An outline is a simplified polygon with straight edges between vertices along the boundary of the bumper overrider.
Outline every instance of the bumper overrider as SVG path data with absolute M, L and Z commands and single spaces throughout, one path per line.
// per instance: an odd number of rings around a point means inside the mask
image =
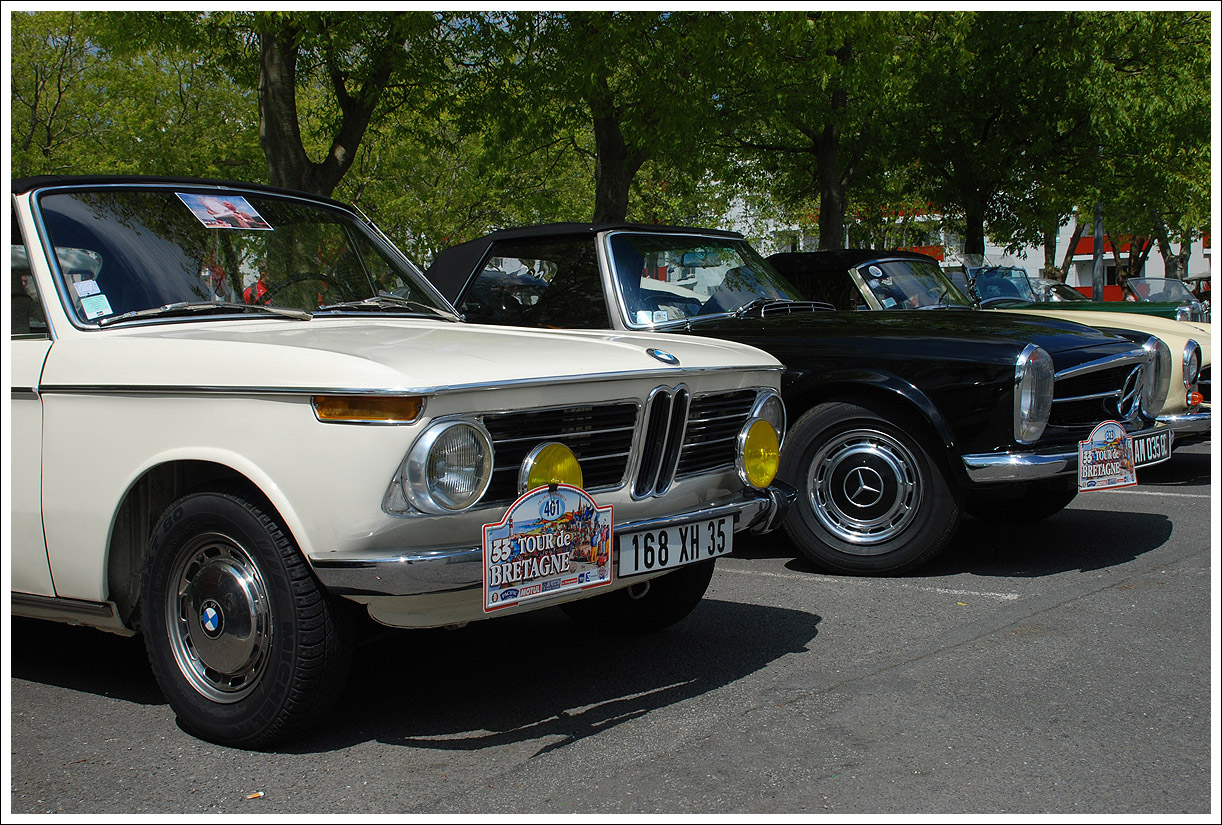
M 1062 475 L 1077 474 L 1079 455 L 1077 450 L 1053 452 L 1014 452 L 971 454 L 962 457 L 967 476 L 973 483 L 990 483 L 1040 480 Z M 1135 442 L 1145 445 L 1136 459 L 1136 466 L 1140 468 L 1160 463 L 1170 458 L 1173 443 L 1180 437 L 1179 431 L 1161 422 L 1155 426 L 1129 435 Z M 1165 441 L 1160 437 L 1165 433 Z
M 329 560 L 313 559 L 313 568 L 321 583 L 332 593 L 349 596 L 417 596 L 482 588 L 483 552 L 479 545 L 467 547 L 431 549 L 427 548 L 403 548 L 399 551 L 379 552 L 376 557 Z M 779 526 L 796 495 L 794 488 L 775 480 L 769 487 L 761 490 L 746 488 L 737 499 L 662 517 L 614 525 L 616 533 L 626 533 L 730 516 L 734 516 L 735 532 L 765 533 Z

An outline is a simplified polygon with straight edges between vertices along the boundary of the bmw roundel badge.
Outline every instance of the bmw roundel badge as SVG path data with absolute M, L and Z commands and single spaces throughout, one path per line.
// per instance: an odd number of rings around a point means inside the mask
M 205 602 L 200 611 L 199 617 L 200 623 L 206 635 L 212 638 L 216 638 L 220 634 L 223 623 L 222 615 L 219 604 L 213 600 L 210 599 Z
M 652 357 L 668 365 L 679 365 L 679 359 L 671 353 L 655 348 L 649 348 L 645 351 Z

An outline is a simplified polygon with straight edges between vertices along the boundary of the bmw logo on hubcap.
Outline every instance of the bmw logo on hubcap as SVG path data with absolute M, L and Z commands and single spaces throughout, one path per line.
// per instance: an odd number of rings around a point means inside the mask
M 206 635 L 212 638 L 218 637 L 223 629 L 223 615 L 218 602 L 210 599 L 203 604 L 200 610 L 200 624 Z
M 655 348 L 649 348 L 645 351 L 652 357 L 668 365 L 679 365 L 679 359 L 671 353 Z

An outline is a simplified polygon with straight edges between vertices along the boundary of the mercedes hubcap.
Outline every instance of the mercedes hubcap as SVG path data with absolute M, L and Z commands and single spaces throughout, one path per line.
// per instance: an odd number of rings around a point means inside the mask
M 916 459 L 904 445 L 885 432 L 864 428 L 839 434 L 818 449 L 808 471 L 806 490 L 812 510 L 821 525 L 840 541 L 857 546 L 857 552 L 865 555 L 884 551 L 870 549 L 898 536 L 915 520 L 921 501 L 922 479 Z

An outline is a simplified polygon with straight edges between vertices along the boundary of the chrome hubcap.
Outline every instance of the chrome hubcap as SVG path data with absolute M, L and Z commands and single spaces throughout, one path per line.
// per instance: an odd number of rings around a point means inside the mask
M 921 501 L 922 479 L 916 459 L 904 445 L 886 433 L 874 429 L 862 428 L 840 434 L 825 444 L 816 452 L 807 474 L 806 491 L 812 511 L 822 526 L 839 540 L 857 546 L 855 552 L 866 555 L 885 551 L 873 548 L 898 536 L 915 520 Z
M 212 701 L 227 703 L 240 700 L 254 689 L 266 667 L 272 639 L 271 608 L 266 588 L 257 565 L 239 542 L 220 534 L 207 534 L 195 538 L 181 553 L 173 574 L 175 588 L 166 605 L 171 647 L 180 671 L 198 692 Z

